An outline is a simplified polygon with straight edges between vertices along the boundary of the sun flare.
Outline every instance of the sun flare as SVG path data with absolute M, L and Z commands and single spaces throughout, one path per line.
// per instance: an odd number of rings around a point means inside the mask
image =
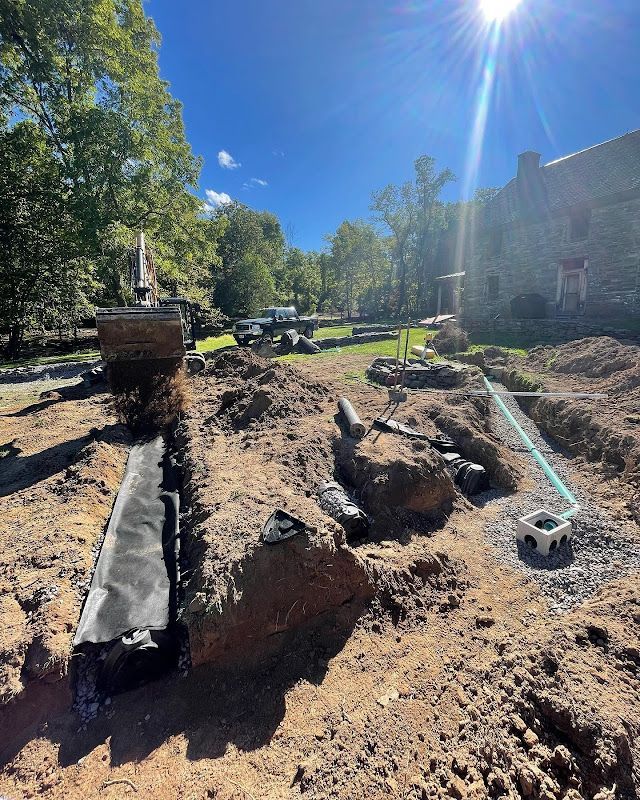
M 487 21 L 492 22 L 501 22 L 520 4 L 521 0 L 480 0 L 480 7 Z

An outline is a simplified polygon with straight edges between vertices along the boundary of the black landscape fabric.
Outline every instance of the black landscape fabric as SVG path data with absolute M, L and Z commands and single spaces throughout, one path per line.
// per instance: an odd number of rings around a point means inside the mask
M 175 470 L 168 455 L 164 439 L 161 435 L 147 441 L 134 444 L 130 453 L 122 485 L 115 502 L 93 578 L 74 640 L 76 646 L 86 642 L 99 643 L 108 642 L 135 628 L 162 629 L 167 627 L 173 612 L 179 503 Z

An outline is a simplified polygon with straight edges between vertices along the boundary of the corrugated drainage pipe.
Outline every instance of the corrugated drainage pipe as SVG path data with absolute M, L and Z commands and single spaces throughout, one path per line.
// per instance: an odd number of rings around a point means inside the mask
M 579 505 L 571 492 L 563 483 L 544 457 L 534 445 L 528 436 L 506 406 L 499 395 L 494 392 L 491 382 L 484 376 L 484 381 L 488 389 L 491 393 L 498 407 L 505 418 L 516 431 L 532 456 L 542 469 L 559 494 L 569 502 L 572 507 L 558 515 L 565 519 L 569 519 L 575 515 L 579 510 Z

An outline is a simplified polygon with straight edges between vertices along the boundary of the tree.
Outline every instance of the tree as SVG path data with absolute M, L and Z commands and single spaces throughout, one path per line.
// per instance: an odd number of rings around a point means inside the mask
M 269 212 L 257 212 L 239 203 L 232 203 L 217 209 L 213 216 L 213 221 L 224 226 L 217 243 L 219 265 L 212 274 L 214 302 L 229 316 L 245 314 L 248 308 L 254 308 L 272 303 L 279 284 L 283 279 L 284 265 L 284 237 L 277 217 Z M 251 285 L 239 288 L 238 283 L 246 280 L 252 275 L 260 281 L 253 289 Z M 269 281 L 265 280 L 264 269 L 269 276 Z
M 12 358 L 18 353 L 27 326 L 41 324 L 49 319 L 73 318 L 83 304 L 83 292 L 90 277 L 87 273 L 81 275 L 75 254 L 76 228 L 67 201 L 68 189 L 63 179 L 60 162 L 54 158 L 37 126 L 28 121 L 22 121 L 9 130 L 0 131 L 0 282 L 0 320 L 9 337 L 6 354 Z
M 206 246 L 200 256 L 184 259 L 184 251 L 193 251 L 194 231 L 198 230 L 197 242 L 212 241 L 210 236 L 201 236 L 201 202 L 191 191 L 199 175 L 200 161 L 194 157 L 184 134 L 180 107 L 159 77 L 157 52 L 160 40 L 152 20 L 146 17 L 140 0 L 0 0 L 0 112 L 13 121 L 26 118 L 37 125 L 44 145 L 59 165 L 60 198 L 66 214 L 72 218 L 78 234 L 66 243 L 68 260 L 81 259 L 81 272 L 96 279 L 94 286 L 101 302 L 123 302 L 126 297 L 127 252 L 138 229 L 144 227 L 148 240 L 160 254 L 160 279 L 189 284 L 188 273 L 193 264 L 210 256 Z
M 233 272 L 220 284 L 221 294 L 225 300 L 221 306 L 224 310 L 234 314 L 246 317 L 255 314 L 258 310 L 271 304 L 275 290 L 273 277 L 266 263 L 260 254 L 254 251 L 248 251 L 241 256 L 234 266 Z
M 350 319 L 356 305 L 361 305 L 363 300 L 367 297 L 367 303 L 375 307 L 378 303 L 377 292 L 381 290 L 385 274 L 389 273 L 389 264 L 382 241 L 372 226 L 362 221 L 344 221 L 338 228 L 335 234 L 327 237 L 330 247 L 330 259 L 332 267 L 332 290 L 334 303 L 340 310 L 344 310 Z
M 435 160 L 428 156 L 421 156 L 414 163 L 416 176 L 414 182 L 408 181 L 399 186 L 391 184 L 372 194 L 371 209 L 374 213 L 374 218 L 389 231 L 391 242 L 391 252 L 395 267 L 398 285 L 398 291 L 396 311 L 400 313 L 411 307 L 422 310 L 426 304 L 432 276 L 430 268 L 436 254 L 438 238 L 443 225 L 443 205 L 439 198 L 442 190 L 446 184 L 454 179 L 453 173 L 447 169 L 437 173 L 435 169 Z
M 279 287 L 279 298 L 284 303 L 293 303 L 299 312 L 310 313 L 317 309 L 318 293 L 320 289 L 320 270 L 318 258 L 318 254 L 312 252 L 306 253 L 298 248 L 290 247 L 285 254 L 282 281 Z

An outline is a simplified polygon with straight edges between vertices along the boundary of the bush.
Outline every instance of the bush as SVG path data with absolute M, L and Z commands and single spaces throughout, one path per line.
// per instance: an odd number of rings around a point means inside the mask
M 466 332 L 455 322 L 446 322 L 438 331 L 432 341 L 437 352 L 444 354 L 450 354 L 464 352 L 469 348 L 469 338 Z

